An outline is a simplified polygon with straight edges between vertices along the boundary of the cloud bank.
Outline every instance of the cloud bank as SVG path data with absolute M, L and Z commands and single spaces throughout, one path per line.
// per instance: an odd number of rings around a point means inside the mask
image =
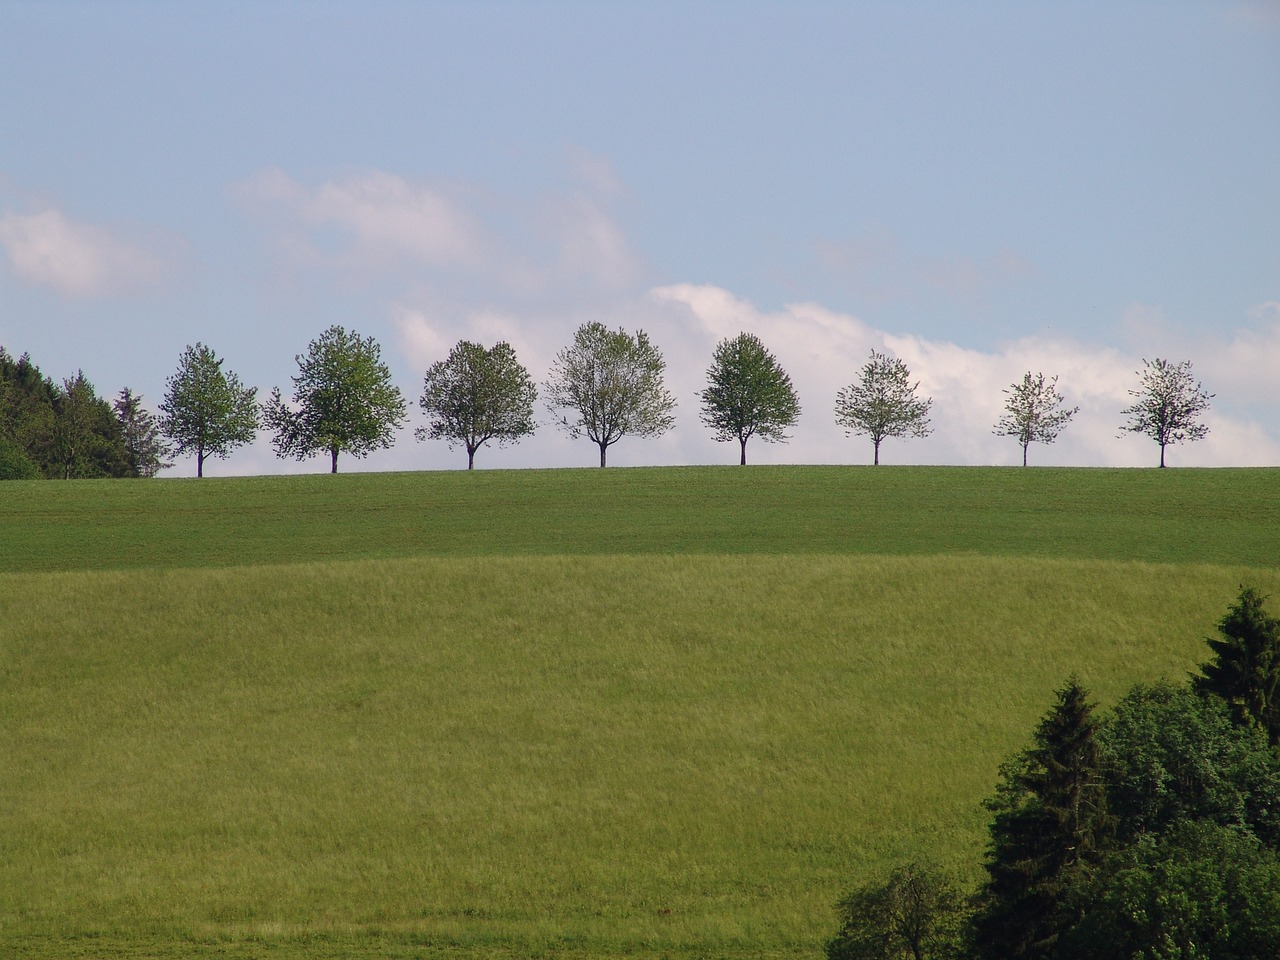
M 67 297 L 80 299 L 133 297 L 156 289 L 163 281 L 171 266 L 159 251 L 166 244 L 171 247 L 174 242 L 132 238 L 124 231 L 73 220 L 57 209 L 49 208 L 36 213 L 24 215 L 9 213 L 0 218 L 0 241 L 14 274 L 21 282 L 49 288 Z

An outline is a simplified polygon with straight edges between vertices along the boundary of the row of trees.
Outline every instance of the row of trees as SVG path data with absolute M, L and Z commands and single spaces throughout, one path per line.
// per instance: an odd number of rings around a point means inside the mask
M 82 372 L 57 383 L 45 376 L 26 354 L 15 360 L 0 346 L 0 479 L 111 477 L 151 477 L 166 465 L 164 447 L 155 419 L 142 405 L 141 398 L 126 387 L 112 403 L 102 398 Z
M 340 452 L 360 457 L 391 445 L 406 416 L 406 405 L 373 339 L 333 325 L 298 355 L 291 401 L 276 387 L 264 403 L 202 342 L 184 349 L 155 420 L 127 388 L 112 411 L 80 374 L 58 387 L 35 373 L 26 357 L 15 363 L 0 351 L 0 370 L 5 371 L 0 457 L 12 461 L 8 473 L 23 476 L 25 458 L 43 476 L 153 476 L 172 456 L 195 455 L 199 477 L 207 457 L 227 457 L 236 447 L 252 442 L 262 427 L 273 431 L 277 456 L 301 459 L 327 453 L 335 473 Z M 602 468 L 609 448 L 625 437 L 657 437 L 673 427 L 676 401 L 664 384 L 665 359 L 646 335 L 587 322 L 556 356 L 541 393 L 558 426 L 573 438 L 585 437 L 598 446 Z M 536 431 L 537 387 L 509 344 L 500 342 L 490 349 L 464 339 L 426 371 L 420 405 L 428 424 L 415 432 L 419 440 L 437 439 L 466 449 L 470 469 L 481 445 L 515 443 Z M 700 399 L 700 418 L 719 442 L 738 442 L 741 465 L 747 462 L 747 443 L 756 436 L 767 442 L 785 442 L 802 412 L 791 378 L 757 336 L 745 332 L 717 344 Z M 847 434 L 870 437 L 876 465 L 884 439 L 928 436 L 932 398 L 921 398 L 904 362 L 873 350 L 858 379 L 838 392 L 833 413 Z M 1160 444 L 1162 468 L 1168 444 L 1202 438 L 1208 431 L 1200 419 L 1211 396 L 1192 378 L 1190 362 L 1146 361 L 1124 429 L 1150 436 Z M 1054 379 L 1031 371 L 1005 391 L 1006 405 L 994 433 L 1018 439 L 1026 466 L 1030 443 L 1052 443 L 1079 410 L 1067 407 Z
M 986 805 L 992 816 L 985 864 L 986 880 L 973 896 L 963 897 L 954 881 L 935 870 L 913 864 L 852 892 L 839 906 L 843 926 L 827 948 L 829 960 L 956 960 L 1175 960 L 1256 960 L 1280 956 L 1280 622 L 1267 614 L 1258 591 L 1246 587 L 1218 626 L 1220 638 L 1209 641 L 1214 657 L 1185 685 L 1137 685 L 1107 714 L 1099 717 L 1078 680 L 1071 678 L 1035 731 L 1032 745 L 1003 764 L 996 794 Z

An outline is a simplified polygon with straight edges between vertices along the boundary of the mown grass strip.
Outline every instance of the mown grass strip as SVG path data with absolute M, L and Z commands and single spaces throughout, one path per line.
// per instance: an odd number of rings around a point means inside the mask
M 1274 564 L 1280 555 L 1280 469 L 1164 470 L 783 466 L 491 471 L 140 481 L 11 482 L 0 485 L 0 571 L 216 566 L 418 556 L 513 556 L 581 554 L 744 554 L 813 553 L 922 555 L 944 553 L 1090 558 L 1171 563 Z

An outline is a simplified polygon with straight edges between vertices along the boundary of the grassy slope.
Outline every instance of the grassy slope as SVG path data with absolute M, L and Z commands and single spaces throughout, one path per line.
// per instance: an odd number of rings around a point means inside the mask
M 588 470 L 449 472 L 166 481 L 86 481 L 50 486 L 42 482 L 9 482 L 0 493 L 0 570 L 16 571 L 256 564 L 393 557 L 582 554 L 968 553 L 1173 562 L 1269 564 L 1275 561 L 1280 512 L 1280 470 L 1126 470 L 892 467 L 695 467 Z
M 1105 700 L 1135 679 L 1178 674 L 1204 658 L 1202 639 L 1245 578 L 1274 593 L 1280 471 L 1065 471 L 781 468 L 360 476 L 207 482 L 16 484 L 0 509 L 3 566 L 42 572 L 0 574 L 0 948 L 25 955 L 227 956 L 814 955 L 830 929 L 830 903 L 851 880 L 921 850 L 950 863 L 971 863 L 983 839 L 979 799 L 990 791 L 998 759 L 1021 742 L 1052 691 L 1073 668 Z

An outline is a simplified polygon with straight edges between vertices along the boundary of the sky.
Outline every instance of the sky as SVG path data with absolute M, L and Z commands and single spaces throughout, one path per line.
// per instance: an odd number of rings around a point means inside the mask
M 625 438 L 609 450 L 610 465 L 737 463 L 737 443 L 716 443 L 698 415 L 714 345 L 745 330 L 759 336 L 793 378 L 803 411 L 788 443 L 748 445 L 752 463 L 871 463 L 872 444 L 835 424 L 834 400 L 876 350 L 901 358 L 933 403 L 931 436 L 883 443 L 883 464 L 1020 464 L 1021 446 L 993 432 L 1011 383 L 1043 371 L 1079 413 L 1053 445 L 1032 445 L 1032 465 L 1153 467 L 1158 445 L 1122 429 L 1144 359 L 1188 360 L 1212 398 L 1206 439 L 1169 449 L 1171 466 L 1280 465 L 1280 2 L 602 2 L 20 2 L 0 0 L 0 345 L 59 381 L 81 370 L 108 399 L 127 385 L 155 410 L 185 346 L 202 341 L 264 399 L 277 385 L 288 397 L 298 354 L 333 323 L 375 338 L 411 412 L 394 447 L 363 459 L 341 458 L 340 470 L 465 469 L 466 451 L 415 439 L 424 371 L 460 340 L 508 341 L 539 385 L 582 322 L 646 331 L 664 354 L 676 426 L 660 439 Z M 480 449 L 476 468 L 593 466 L 595 445 L 566 437 L 539 401 L 539 432 L 514 446 Z M 327 471 L 328 459 L 278 460 L 267 435 L 206 467 L 206 476 Z M 182 458 L 164 476 L 195 476 L 194 458 Z

